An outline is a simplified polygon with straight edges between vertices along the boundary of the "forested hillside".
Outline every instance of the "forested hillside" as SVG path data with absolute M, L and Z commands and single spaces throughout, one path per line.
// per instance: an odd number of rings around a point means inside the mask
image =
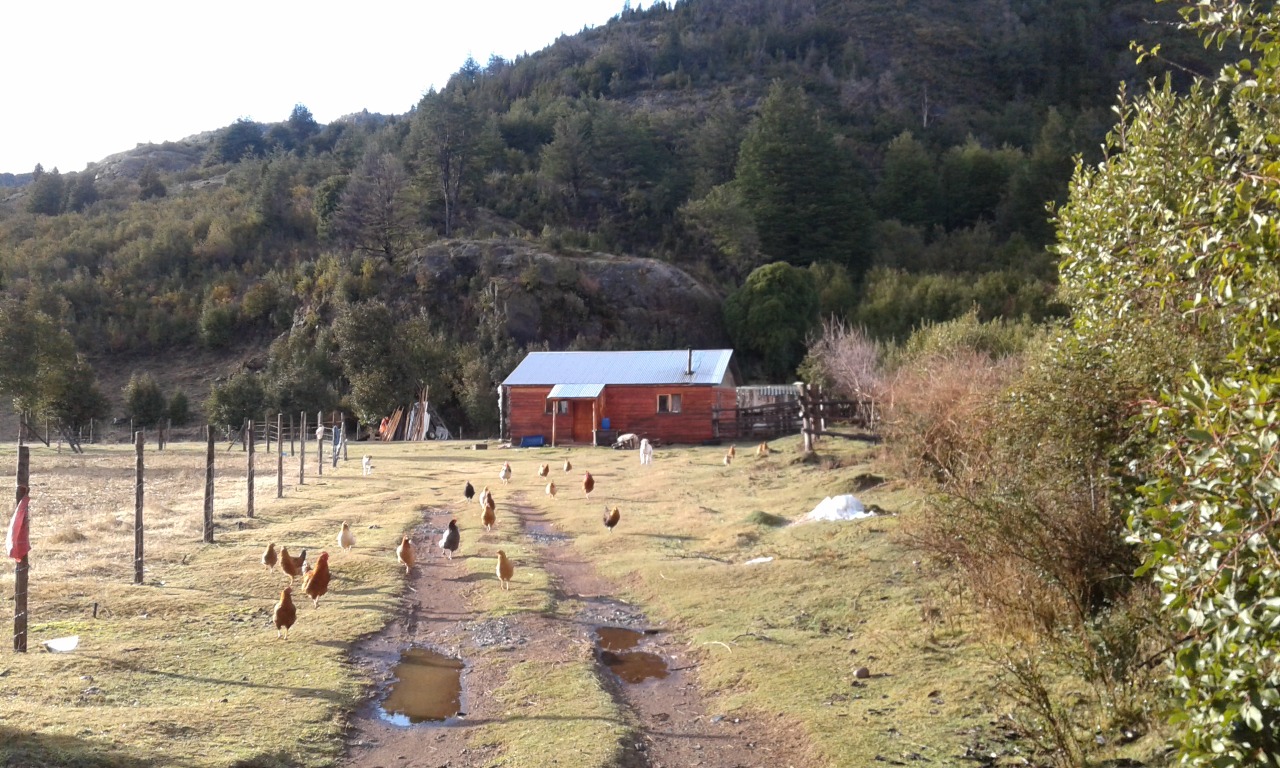
M 1041 319 L 1057 314 L 1047 203 L 1063 201 L 1075 156 L 1096 159 L 1120 81 L 1139 90 L 1171 60 L 1189 71 L 1212 69 L 1200 45 L 1168 26 L 1176 8 L 1143 0 L 928 0 L 688 0 L 631 11 L 519 60 L 466 61 L 443 90 L 428 92 L 408 115 L 355 115 L 321 126 L 301 104 L 282 123 L 239 122 L 181 142 L 138 148 L 74 174 L 36 168 L 32 176 L 7 176 L 0 216 L 0 269 L 9 342 L 19 326 L 47 336 L 39 358 L 9 361 L 0 384 L 26 407 L 76 422 L 108 407 L 92 395 L 92 371 L 68 357 L 72 345 L 97 369 L 126 354 L 131 361 L 169 358 L 197 348 L 225 352 L 229 360 L 270 345 L 264 360 L 215 389 L 209 416 L 231 423 L 244 411 L 344 408 L 373 420 L 426 385 L 446 417 L 474 434 L 497 425 L 493 390 L 528 346 L 591 348 L 733 344 L 747 379 L 790 380 L 819 317 L 837 316 L 864 326 L 876 338 L 901 339 L 922 322 L 951 319 L 976 306 L 978 316 Z M 1160 38 L 1166 57 L 1139 72 L 1128 42 Z M 606 263 L 663 279 L 602 281 Z M 202 405 L 209 392 L 183 393 Z

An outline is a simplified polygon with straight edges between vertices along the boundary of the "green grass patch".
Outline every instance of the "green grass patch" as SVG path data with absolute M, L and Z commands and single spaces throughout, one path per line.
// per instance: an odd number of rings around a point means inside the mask
M 747 515 L 746 522 L 754 525 L 774 528 L 784 526 L 789 522 L 787 518 L 761 510 L 757 510 Z
M 498 764 L 511 768 L 541 768 L 550 764 L 554 753 L 556 766 L 612 766 L 618 764 L 623 738 L 629 730 L 624 714 L 601 687 L 591 658 L 580 658 L 562 663 L 527 663 L 514 666 L 503 685 L 491 695 L 506 705 L 507 716 L 501 722 L 484 726 L 473 739 L 474 743 L 499 747 L 503 754 Z

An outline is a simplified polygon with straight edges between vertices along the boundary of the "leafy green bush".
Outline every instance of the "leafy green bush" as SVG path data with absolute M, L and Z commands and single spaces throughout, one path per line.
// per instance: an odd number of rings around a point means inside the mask
M 260 376 L 249 371 L 235 376 L 223 384 L 213 386 L 205 407 L 206 414 L 210 424 L 238 428 L 247 419 L 260 419 L 266 407 L 266 393 Z
M 174 426 L 183 426 L 190 422 L 191 417 L 189 401 L 185 393 L 180 390 L 173 394 L 169 401 L 166 412 L 166 416 Z
M 140 374 L 134 373 L 124 389 L 125 406 L 135 425 L 148 427 L 155 426 L 166 415 L 166 399 L 159 385 L 150 374 Z

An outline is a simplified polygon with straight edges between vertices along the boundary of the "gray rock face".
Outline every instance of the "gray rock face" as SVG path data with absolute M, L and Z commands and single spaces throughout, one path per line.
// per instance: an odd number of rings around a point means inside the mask
M 506 327 L 518 343 L 547 342 L 554 348 L 627 348 L 718 347 L 728 344 L 721 317 L 721 297 L 679 268 L 658 260 L 596 253 L 553 254 L 522 240 L 492 240 L 478 241 L 445 241 L 418 250 L 409 257 L 408 276 L 413 278 L 425 301 L 435 303 L 466 292 L 496 289 L 500 305 L 504 307 Z

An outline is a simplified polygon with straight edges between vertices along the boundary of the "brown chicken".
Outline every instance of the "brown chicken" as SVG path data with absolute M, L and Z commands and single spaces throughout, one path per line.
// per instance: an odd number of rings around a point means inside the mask
M 304 548 L 298 557 L 292 557 L 289 553 L 287 547 L 281 547 L 278 559 L 280 567 L 290 578 L 290 585 L 294 580 L 302 575 L 304 566 L 306 562 L 306 551 Z
M 756 450 L 756 457 L 765 457 L 769 455 L 771 450 L 767 442 L 761 442 Z
M 268 571 L 274 570 L 278 561 L 278 557 L 274 543 L 270 543 L 261 557 L 261 561 Z
M 497 552 L 499 560 L 496 571 L 504 590 L 509 590 L 509 584 L 514 574 L 514 565 L 502 549 Z
M 549 463 L 542 463 L 538 469 L 538 476 L 541 478 L 546 478 L 549 473 Z
M 313 601 L 314 607 L 318 608 L 318 599 L 327 593 L 330 580 L 330 573 L 328 565 L 329 556 L 326 551 L 322 551 L 313 569 L 308 573 L 303 582 L 303 590 Z
M 595 486 L 595 482 L 594 479 L 589 472 L 584 471 L 583 475 L 582 486 L 587 499 L 589 499 L 592 492 Z
M 415 560 L 413 548 L 408 536 L 404 535 L 401 542 L 396 549 L 397 558 L 398 562 L 404 565 L 406 574 L 410 572 Z
M 572 468 L 572 464 L 568 458 L 566 458 L 563 467 L 563 471 L 566 473 L 570 472 Z
M 727 454 L 730 459 L 736 458 L 736 445 L 731 444 L 728 450 Z
M 615 505 L 610 512 L 607 506 L 603 522 L 608 529 L 610 533 L 618 523 L 620 519 L 620 509 Z
M 482 517 L 482 521 L 487 531 L 491 531 L 496 523 L 496 503 L 491 495 L 487 497 Z
M 277 630 L 277 639 L 281 639 L 281 630 L 283 630 L 283 637 L 287 642 L 289 629 L 295 624 L 297 614 L 296 608 L 291 599 L 292 587 L 287 587 L 281 592 L 280 597 L 273 610 L 273 623 Z
M 556 495 L 557 490 L 554 481 L 552 481 L 547 484 L 545 491 L 546 495 L 553 499 Z

